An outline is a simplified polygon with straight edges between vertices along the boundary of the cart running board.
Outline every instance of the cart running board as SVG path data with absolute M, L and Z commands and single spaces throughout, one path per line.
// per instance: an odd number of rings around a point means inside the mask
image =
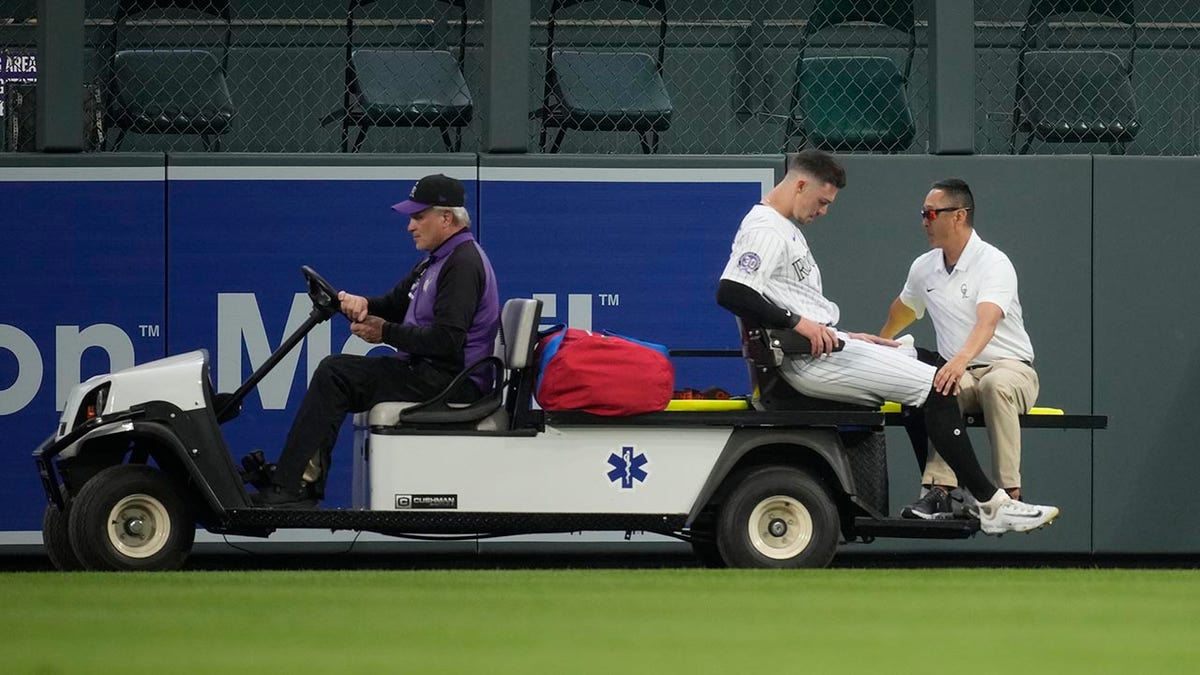
M 923 520 L 918 519 L 857 517 L 854 521 L 854 533 L 860 537 L 911 538 L 936 539 L 960 539 L 967 538 L 979 531 L 979 521 L 974 519 Z
M 226 511 L 224 528 L 228 533 L 269 531 L 277 529 L 306 528 L 371 531 L 395 536 L 412 535 L 501 535 L 585 531 L 639 531 L 670 533 L 682 529 L 687 514 L 537 513 L 476 512 L 413 510 L 383 511 L 340 509 L 289 510 L 260 508 L 245 508 Z

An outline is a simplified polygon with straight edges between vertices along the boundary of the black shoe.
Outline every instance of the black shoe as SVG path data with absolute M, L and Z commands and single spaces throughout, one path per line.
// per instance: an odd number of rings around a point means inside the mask
M 914 503 L 904 507 L 901 511 L 901 517 L 909 519 L 940 520 L 953 518 L 954 515 L 948 492 L 941 488 L 934 486 L 923 496 Z
M 251 495 L 251 501 L 255 506 L 279 509 L 311 509 L 317 507 L 317 500 L 312 497 L 306 487 L 291 491 L 284 489 L 277 485 L 271 485 L 262 491 Z
M 241 466 L 238 470 L 243 482 L 251 485 L 261 491 L 267 489 L 272 483 L 272 477 L 277 465 L 266 461 L 262 450 L 255 450 L 241 459 Z

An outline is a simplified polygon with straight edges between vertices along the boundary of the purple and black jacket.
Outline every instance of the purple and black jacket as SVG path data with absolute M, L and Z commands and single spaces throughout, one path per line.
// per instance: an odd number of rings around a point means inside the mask
M 427 363 L 437 370 L 451 377 L 470 364 L 492 353 L 499 324 L 499 298 L 496 278 L 489 260 L 470 232 L 465 229 L 444 242 L 424 259 L 391 291 L 385 295 L 368 299 L 370 314 L 384 318 L 383 341 L 398 350 L 398 357 Z M 489 393 L 494 375 L 486 367 L 472 374 L 471 379 L 482 393 Z

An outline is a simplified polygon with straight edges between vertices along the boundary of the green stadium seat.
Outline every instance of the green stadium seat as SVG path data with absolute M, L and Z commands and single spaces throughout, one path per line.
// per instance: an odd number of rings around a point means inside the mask
M 127 132 L 142 134 L 198 134 L 207 150 L 220 150 L 220 136 L 230 130 L 235 110 L 226 78 L 232 27 L 232 13 L 228 0 L 122 0 L 118 3 L 110 46 L 113 53 L 107 60 L 104 76 L 105 130 L 117 129 L 111 148 L 118 150 Z M 178 9 L 219 18 L 225 25 L 222 56 L 220 61 L 208 50 L 175 48 L 123 49 L 124 28 L 132 17 L 154 10 Z M 110 134 L 106 133 L 103 147 L 107 148 Z
M 638 133 L 643 154 L 657 153 L 660 133 L 670 128 L 673 107 L 662 76 L 667 26 L 664 0 L 629 0 L 657 12 L 659 16 L 659 42 L 657 57 L 645 53 L 557 49 L 555 29 L 558 13 L 585 0 L 552 0 L 548 24 L 543 101 L 540 109 L 533 114 L 540 119 L 539 147 L 546 151 L 548 129 L 555 128 L 556 132 L 547 150 L 552 153 L 558 152 L 567 129 L 590 131 L 633 131 Z
M 1026 153 L 1035 139 L 1049 143 L 1106 143 L 1113 154 L 1123 154 L 1127 143 L 1133 141 L 1141 126 L 1131 81 L 1138 23 L 1125 0 L 1032 0 L 1021 32 L 1022 48 L 1018 55 L 1017 81 L 1009 152 L 1015 152 L 1018 134 L 1027 134 L 1018 154 Z M 1125 26 L 1129 34 L 1129 48 L 1127 58 L 1108 50 L 1067 47 L 1051 49 L 1039 44 L 1039 32 L 1051 19 L 1069 14 L 1088 14 Z
M 810 144 L 831 151 L 899 152 L 909 148 L 915 135 L 915 124 L 908 105 L 907 88 L 915 46 L 915 24 L 913 3 L 890 0 L 819 0 L 805 26 L 785 125 L 784 152 L 793 150 L 792 140 L 798 137 L 800 147 Z M 807 56 L 807 49 L 821 30 L 852 22 L 873 24 L 905 33 L 908 37 L 903 71 L 892 59 L 878 56 Z
M 341 106 L 321 120 L 322 126 L 336 120 L 341 122 L 341 151 L 359 152 L 371 127 L 422 127 L 439 129 L 446 151 L 461 151 L 462 129 L 473 120 L 473 101 L 462 71 L 464 61 L 467 24 L 466 0 L 438 0 L 461 10 L 457 55 L 445 50 L 420 50 L 397 48 L 354 48 L 354 11 L 376 0 L 348 0 L 346 34 L 345 89 Z M 349 130 L 353 126 L 359 130 L 352 147 L 349 142 Z

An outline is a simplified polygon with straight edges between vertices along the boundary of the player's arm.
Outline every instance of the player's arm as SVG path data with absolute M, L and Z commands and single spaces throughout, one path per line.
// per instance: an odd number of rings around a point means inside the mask
M 946 395 L 958 392 L 958 382 L 974 358 L 979 355 L 991 340 L 1004 313 L 1000 306 L 987 301 L 976 304 L 976 321 L 963 346 L 935 375 L 934 386 L 940 392 Z
M 806 337 L 810 342 L 813 356 L 831 352 L 837 344 L 836 334 L 826 326 L 800 316 L 773 304 L 760 293 L 749 286 L 727 279 L 721 279 L 718 284 L 717 303 L 734 314 L 765 328 L 789 328 Z
M 898 296 L 891 304 L 886 321 L 880 331 L 879 336 L 886 338 L 893 338 L 901 331 L 913 323 L 917 318 L 916 312 L 902 301 Z

